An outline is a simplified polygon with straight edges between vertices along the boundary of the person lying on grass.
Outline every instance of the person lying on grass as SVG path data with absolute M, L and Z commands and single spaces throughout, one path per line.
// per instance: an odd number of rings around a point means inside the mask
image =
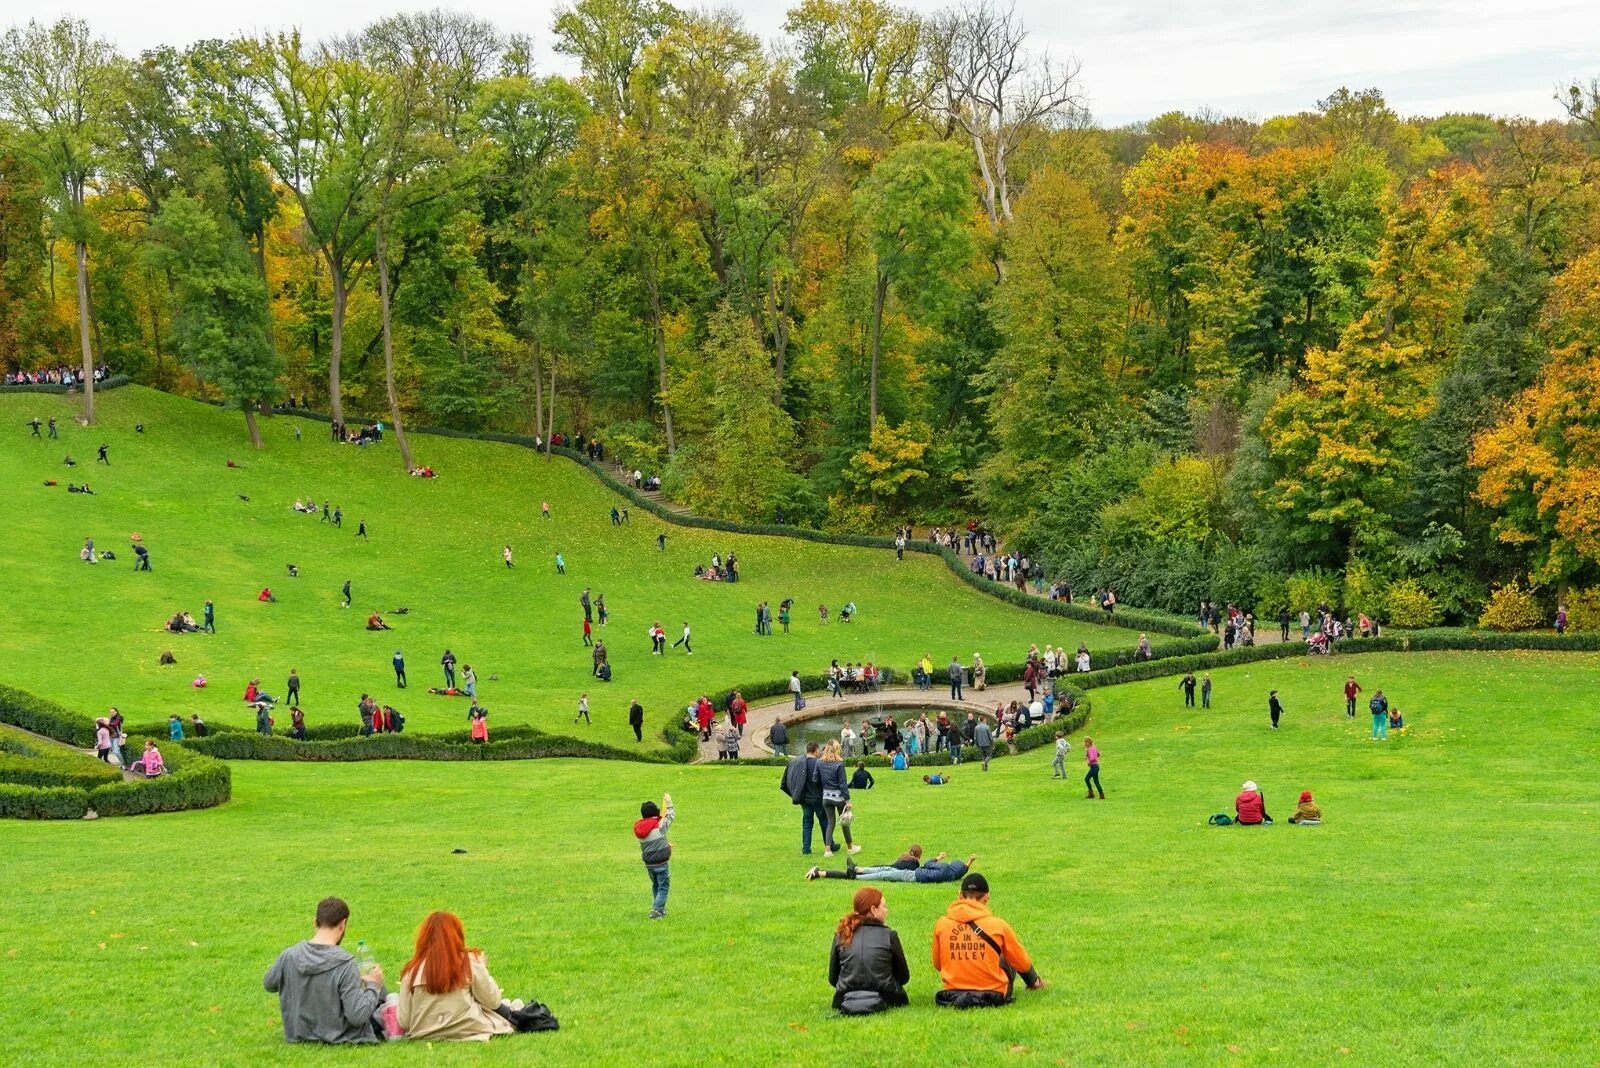
M 952 779 L 951 775 L 947 773 L 934 773 L 932 774 L 923 776 L 923 783 L 931 785 L 938 786 L 950 783 Z
M 984 876 L 974 872 L 963 878 L 960 897 L 948 907 L 946 914 L 936 921 L 933 934 L 933 963 L 940 973 L 942 988 L 934 997 L 937 1005 L 958 1008 L 999 1006 L 1012 1002 L 1013 981 L 1020 975 L 1029 990 L 1041 990 L 1047 985 L 1034 969 L 1030 957 L 1009 924 L 989 911 L 989 886 Z
M 887 905 L 880 890 L 871 887 L 858 890 L 854 896 L 851 909 L 839 921 L 830 952 L 828 977 L 834 989 L 833 1007 L 849 1015 L 859 1015 L 910 1004 L 904 987 L 910 978 L 909 967 L 897 933 L 886 925 Z
M 972 867 L 977 859 L 975 854 L 964 861 L 948 861 L 946 853 L 941 852 L 931 861 L 921 862 L 921 847 L 913 845 L 907 853 L 889 865 L 857 867 L 853 861 L 847 861 L 847 870 L 840 872 L 813 867 L 804 875 L 808 881 L 818 879 L 849 879 L 853 880 L 928 883 L 944 883 L 960 880 Z
M 374 1043 L 383 1030 L 378 1014 L 386 996 L 382 966 L 374 964 L 367 973 L 361 974 L 354 956 L 339 947 L 346 933 L 350 911 L 346 902 L 336 897 L 325 898 L 317 905 L 314 937 L 283 950 L 263 978 L 264 990 L 278 994 L 285 1040 L 292 1043 L 311 1042 L 334 1044 Z
M 379 631 L 391 629 L 384 621 L 379 613 L 372 613 L 368 618 L 366 625 L 366 629 L 370 631 Z

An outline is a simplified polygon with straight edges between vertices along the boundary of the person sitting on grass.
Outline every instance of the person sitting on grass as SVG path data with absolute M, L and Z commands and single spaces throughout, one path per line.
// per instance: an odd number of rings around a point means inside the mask
M 1401 732 L 1405 729 L 1405 723 L 1402 713 L 1396 708 L 1390 708 L 1388 712 L 1388 727 L 1390 731 Z
M 373 612 L 368 618 L 366 624 L 366 629 L 370 631 L 381 631 L 391 629 L 384 621 L 379 613 Z
M 261 690 L 259 684 L 259 679 L 253 678 L 247 685 L 243 698 L 246 703 L 255 704 L 259 703 L 272 704 L 276 702 L 275 698 Z
M 1313 826 L 1322 824 L 1322 815 L 1319 808 L 1314 801 L 1311 791 L 1303 791 L 1300 795 L 1298 804 L 1294 815 L 1289 818 L 1289 823 L 1306 826 Z
M 269 587 L 264 587 L 258 595 L 258 601 L 265 603 L 276 603 L 277 599 L 273 594 Z
M 910 977 L 909 967 L 897 933 L 886 925 L 887 907 L 881 890 L 869 887 L 858 890 L 854 896 L 851 910 L 839 921 L 830 952 L 828 978 L 834 989 L 833 1008 L 849 1015 L 861 1015 L 910 1004 L 904 987 Z
M 1240 825 L 1249 825 L 1253 826 L 1270 825 L 1274 822 L 1266 810 L 1264 797 L 1254 781 L 1246 781 L 1235 801 L 1235 822 Z
M 281 952 L 263 979 L 264 990 L 278 994 L 285 1040 L 292 1043 L 363 1044 L 376 1042 L 383 1028 L 378 1013 L 387 998 L 381 964 L 362 975 L 354 956 L 339 947 L 346 933 L 350 911 L 344 900 L 330 896 L 317 904 L 314 936 Z
M 1043 989 L 1047 983 L 1036 973 L 1028 954 L 1010 925 L 989 911 L 989 885 L 983 875 L 973 872 L 963 878 L 960 896 L 936 922 L 933 934 L 933 961 L 940 974 L 942 988 L 934 999 L 939 1006 L 959 1008 L 1000 1006 L 1011 1002 L 1014 979 L 1020 976 L 1029 990 Z
M 809 869 L 805 876 L 808 881 L 819 879 L 849 879 L 853 880 L 928 883 L 943 883 L 957 881 L 971 869 L 977 859 L 975 855 L 964 861 L 948 861 L 946 853 L 940 853 L 932 860 L 918 864 L 913 862 L 907 867 L 907 862 L 920 855 L 920 847 L 912 846 L 916 853 L 909 852 L 890 865 L 857 867 L 849 860 L 844 872 L 826 870 L 816 867 Z
M 868 770 L 864 761 L 858 761 L 849 785 L 851 790 L 858 790 L 871 789 L 876 782 Z
M 416 935 L 414 957 L 404 966 L 398 992 L 397 1021 L 409 1040 L 480 1041 L 516 1032 L 511 1017 L 521 1004 L 507 1001 L 487 968 L 484 951 L 466 946 L 463 922 L 452 912 L 436 911 L 426 916 Z
M 926 784 L 937 786 L 948 784 L 951 780 L 952 776 L 948 773 L 934 773 L 929 775 L 924 775 L 922 781 Z

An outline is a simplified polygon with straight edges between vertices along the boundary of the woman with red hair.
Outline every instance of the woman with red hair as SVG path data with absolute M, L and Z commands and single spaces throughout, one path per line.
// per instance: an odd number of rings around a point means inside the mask
M 516 1030 L 508 1018 L 514 1007 L 503 1000 L 500 989 L 487 970 L 483 951 L 466 947 L 462 921 L 450 912 L 436 911 L 426 916 L 417 933 L 414 956 L 403 968 L 398 994 L 397 1020 L 401 1028 L 411 1039 L 484 1041 Z
M 829 981 L 835 988 L 833 1007 L 848 1014 L 864 1014 L 910 1003 L 904 988 L 910 977 L 908 964 L 897 933 L 886 925 L 887 908 L 883 893 L 875 887 L 865 887 L 855 893 L 851 911 L 842 917 L 838 925 L 829 960 Z

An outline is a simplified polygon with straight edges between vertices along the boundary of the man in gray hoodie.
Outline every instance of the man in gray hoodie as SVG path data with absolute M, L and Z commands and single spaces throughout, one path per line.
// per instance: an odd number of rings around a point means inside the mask
M 974 741 L 980 751 L 983 770 L 987 771 L 994 747 L 993 732 L 987 721 L 979 719 L 976 723 L 974 730 Z
M 265 990 L 279 994 L 285 1039 L 290 1042 L 317 1042 L 333 1044 L 376 1043 L 382 1027 L 376 1015 L 386 998 L 382 966 L 376 965 L 365 975 L 360 974 L 355 958 L 340 947 L 349 919 L 349 908 L 343 900 L 332 896 L 319 902 L 316 914 L 316 930 L 312 938 L 284 949 L 262 980 Z

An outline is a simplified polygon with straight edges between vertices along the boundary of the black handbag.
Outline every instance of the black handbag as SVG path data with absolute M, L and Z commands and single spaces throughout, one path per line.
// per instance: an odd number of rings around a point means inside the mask
M 521 1009 L 513 1009 L 509 1014 L 508 1018 L 518 1032 L 522 1033 L 559 1030 L 559 1021 L 545 1004 L 537 1002 L 529 1002 Z

